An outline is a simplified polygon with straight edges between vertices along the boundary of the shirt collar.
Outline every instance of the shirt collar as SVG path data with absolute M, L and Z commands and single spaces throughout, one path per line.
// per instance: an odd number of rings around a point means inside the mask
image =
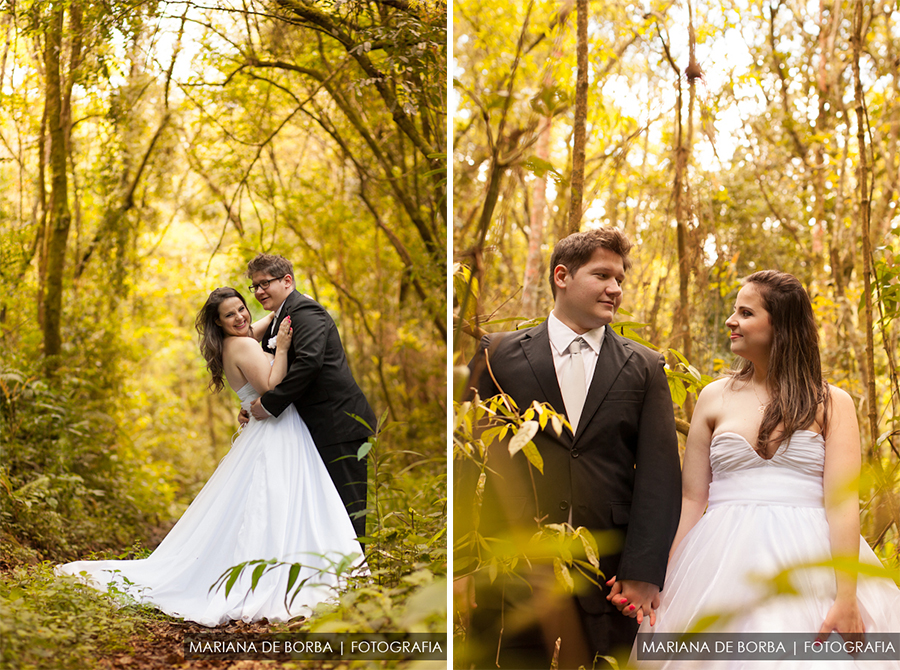
M 274 312 L 274 321 L 278 319 L 286 301 L 286 299 L 285 299 Z
M 547 320 L 549 338 L 553 347 L 557 353 L 562 354 L 569 346 L 574 339 L 581 337 L 591 348 L 595 354 L 599 353 L 605 334 L 605 326 L 594 329 L 580 335 L 564 324 L 552 311 Z

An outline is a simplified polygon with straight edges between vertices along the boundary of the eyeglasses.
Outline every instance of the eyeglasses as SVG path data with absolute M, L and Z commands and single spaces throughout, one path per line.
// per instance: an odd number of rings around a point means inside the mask
M 288 275 L 284 275 L 271 279 L 263 280 L 256 284 L 250 284 L 249 289 L 253 294 L 259 289 L 266 290 L 272 282 L 282 279 Z

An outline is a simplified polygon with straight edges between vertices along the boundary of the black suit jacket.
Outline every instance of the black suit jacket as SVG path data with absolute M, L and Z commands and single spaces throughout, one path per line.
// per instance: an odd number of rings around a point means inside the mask
M 290 314 L 293 331 L 291 349 L 288 355 L 288 372 L 279 385 L 262 396 L 262 404 L 272 415 L 279 416 L 287 406 L 293 403 L 307 425 L 318 448 L 330 445 L 370 437 L 375 427 L 375 415 L 349 369 L 338 331 L 332 318 L 320 304 L 294 290 L 286 299 L 274 327 L 263 337 L 263 348 L 271 353 L 269 346 L 270 333 L 276 333 L 283 319 Z M 354 414 L 365 420 L 372 430 L 368 429 L 348 414 Z
M 567 522 L 571 506 L 574 527 L 584 526 L 591 530 L 601 545 L 601 568 L 607 577 L 645 581 L 663 588 L 668 552 L 678 524 L 681 502 L 680 468 L 672 402 L 661 355 L 607 329 L 575 436 L 566 428 L 560 437 L 548 426 L 533 438 L 544 461 L 544 473 L 533 470 L 537 504 L 523 453 L 510 458 L 506 444 L 490 447 L 479 533 L 496 538 L 513 527 L 535 529 L 534 518 L 543 518 L 545 524 Z M 564 414 L 564 405 L 555 370 L 546 322 L 538 326 L 511 333 L 486 335 L 470 365 L 473 385 L 484 399 L 505 390 L 523 411 L 533 401 L 546 402 Z M 592 613 L 615 610 L 598 587 L 590 586 L 578 595 L 584 609 Z M 461 481 L 458 536 L 472 517 L 470 486 L 464 475 Z M 483 365 L 486 350 L 496 384 Z M 603 546 L 620 545 L 605 552 Z

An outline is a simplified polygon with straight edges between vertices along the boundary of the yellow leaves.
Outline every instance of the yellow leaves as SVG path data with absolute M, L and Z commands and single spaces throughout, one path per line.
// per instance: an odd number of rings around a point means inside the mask
M 482 401 L 476 393 L 474 400 L 454 403 L 454 459 L 476 459 L 477 455 L 484 456 L 488 447 L 495 442 L 502 442 L 509 439 L 507 447 L 512 457 L 521 451 L 528 462 L 543 474 L 543 459 L 533 440 L 539 430 L 546 430 L 548 425 L 558 436 L 565 426 L 570 426 L 564 416 L 558 413 L 548 404 L 533 403 L 525 412 L 520 414 L 515 402 L 511 397 L 501 394 Z
M 558 581 L 566 587 L 567 591 L 572 592 L 574 589 L 574 581 L 568 568 L 561 558 L 557 558 L 553 560 L 554 572 Z
M 508 449 L 511 456 L 513 456 L 525 447 L 529 443 L 534 444 L 531 442 L 539 428 L 539 424 L 535 421 L 525 421 L 519 428 L 509 443 Z

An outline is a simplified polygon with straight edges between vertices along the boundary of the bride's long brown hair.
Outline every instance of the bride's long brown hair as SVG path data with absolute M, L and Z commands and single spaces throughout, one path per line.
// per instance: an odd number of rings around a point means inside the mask
M 827 417 L 829 393 L 827 384 L 822 376 L 818 333 L 809 296 L 799 281 L 791 274 L 767 269 L 746 277 L 745 284 L 754 284 L 771 319 L 772 337 L 766 380 L 771 399 L 765 409 L 757 439 L 756 450 L 764 455 L 770 442 L 780 444 L 791 437 L 795 431 L 809 428 L 816 420 L 819 405 L 825 405 L 822 429 L 824 434 Z M 753 363 L 745 360 L 741 368 L 732 374 L 733 379 L 750 383 L 754 373 Z M 781 423 L 784 428 L 777 434 L 773 434 Z
M 200 336 L 200 351 L 207 363 L 206 367 L 212 376 L 208 386 L 217 393 L 225 387 L 224 378 L 223 352 L 225 336 L 222 327 L 216 323 L 219 317 L 219 305 L 225 300 L 236 297 L 247 307 L 244 297 L 236 290 L 230 287 L 222 287 L 216 289 L 212 292 L 196 317 L 195 326 Z

